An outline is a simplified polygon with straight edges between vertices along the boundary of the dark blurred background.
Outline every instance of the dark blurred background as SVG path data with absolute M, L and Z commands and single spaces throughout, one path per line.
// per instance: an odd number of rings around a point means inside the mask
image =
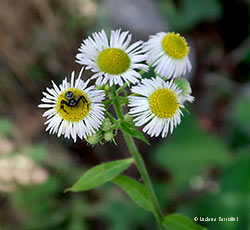
M 189 107 L 190 115 L 186 113 L 180 126 L 166 139 L 150 139 L 151 146 L 137 142 L 146 162 L 162 207 L 165 213 L 180 212 L 190 217 L 239 217 L 239 222 L 201 222 L 200 224 L 212 230 L 221 230 L 230 229 L 239 230 L 250 229 L 250 44 L 250 2 L 246 0 L 121 0 L 0 0 L 0 230 L 100 230 L 157 229 L 150 213 L 139 208 L 115 185 L 107 184 L 97 189 L 82 193 L 64 193 L 64 190 L 72 185 L 86 169 L 103 162 L 128 157 L 121 135 L 116 136 L 117 146 L 110 142 L 93 148 L 83 141 L 79 141 L 75 144 L 70 140 L 48 135 L 43 124 L 42 110 L 37 108 L 46 86 L 51 87 L 51 79 L 58 83 L 73 70 L 79 71 L 80 67 L 75 61 L 75 56 L 82 40 L 95 31 L 121 28 L 132 32 L 134 41 L 140 39 L 146 41 L 149 35 L 161 31 L 177 31 L 186 37 L 191 48 L 192 73 L 187 76 L 192 85 L 195 102 Z M 133 165 L 125 173 L 140 180 L 137 170 Z M 85 72 L 84 79 L 89 77 L 90 73 Z

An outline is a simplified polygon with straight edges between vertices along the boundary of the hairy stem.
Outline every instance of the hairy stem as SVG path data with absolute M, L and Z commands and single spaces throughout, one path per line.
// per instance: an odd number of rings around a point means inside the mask
M 144 161 L 139 152 L 131 135 L 127 133 L 122 131 L 125 140 L 129 150 L 131 154 L 134 159 L 139 172 L 143 180 L 144 185 L 148 192 L 150 196 L 151 201 L 154 207 L 154 214 L 158 224 L 159 229 L 162 230 L 163 228 L 162 224 L 163 218 L 163 216 L 157 199 L 152 185 L 151 180 L 147 171 Z M 113 103 L 115 111 L 117 115 L 118 119 L 122 120 L 124 119 L 124 115 L 120 104 L 116 97 L 117 96 L 115 91 L 113 88 Z

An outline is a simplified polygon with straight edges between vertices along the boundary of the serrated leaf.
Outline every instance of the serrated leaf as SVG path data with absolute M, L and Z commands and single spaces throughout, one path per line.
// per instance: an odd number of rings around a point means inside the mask
M 83 175 L 72 187 L 72 188 L 67 189 L 66 191 L 73 191 L 75 192 L 80 191 L 84 191 L 92 189 L 101 185 L 111 180 L 116 177 L 122 172 L 126 169 L 134 162 L 134 158 L 130 158 L 126 159 L 120 160 L 104 163 L 102 164 L 94 167 L 90 169 L 86 172 Z
M 181 214 L 172 214 L 167 216 L 166 216 L 163 221 L 163 225 L 165 226 L 167 230 L 205 230 L 207 229 L 195 223 L 194 221 L 187 217 Z
M 118 186 L 127 193 L 130 198 L 139 206 L 143 208 L 152 212 L 153 210 L 153 206 L 151 202 L 150 197 L 147 191 L 142 184 L 131 178 L 126 176 L 122 176 L 120 175 L 112 180 L 112 182 Z
M 121 127 L 122 131 L 123 131 L 140 140 L 149 145 L 150 145 L 150 143 L 146 137 L 132 125 L 129 124 L 125 122 L 121 122 Z

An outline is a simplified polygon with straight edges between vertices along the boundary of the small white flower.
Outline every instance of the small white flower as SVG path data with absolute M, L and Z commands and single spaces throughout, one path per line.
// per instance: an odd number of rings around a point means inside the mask
M 172 81 L 166 82 L 158 76 L 155 78 L 147 79 L 143 79 L 139 85 L 132 87 L 131 91 L 136 94 L 139 94 L 139 96 L 129 96 L 129 106 L 132 107 L 128 113 L 134 118 L 135 125 L 138 126 L 147 125 L 143 128 L 143 132 L 147 133 L 152 137 L 161 135 L 162 137 L 166 137 L 169 131 L 172 133 L 174 128 L 181 122 L 181 115 L 183 115 L 180 108 L 184 108 L 181 99 L 181 91 Z
M 188 57 L 189 50 L 190 50 L 184 37 L 180 36 L 180 34 L 172 32 L 172 33 L 159 32 L 156 35 L 150 36 L 150 39 L 144 43 L 144 49 L 148 57 L 147 63 L 155 68 L 156 73 L 160 75 L 169 78 L 175 78 L 184 75 L 187 71 L 190 72 L 192 68 L 191 64 Z
M 122 33 L 120 29 L 115 31 L 111 30 L 110 41 L 103 30 L 97 33 L 93 33 L 93 36 L 88 38 L 84 40 L 79 49 L 80 53 L 76 55 L 77 60 L 75 61 L 83 65 L 86 65 L 86 69 L 91 69 L 95 73 L 90 79 L 97 79 L 96 85 L 105 85 L 108 81 L 110 85 L 117 84 L 121 86 L 126 82 L 127 84 L 131 83 L 134 84 L 138 82 L 138 78 L 141 78 L 141 76 L 135 69 L 146 71 L 148 70 L 147 65 L 140 63 L 146 60 L 146 56 L 142 50 L 143 41 L 138 41 L 133 44 L 129 46 L 132 36 L 129 32 L 123 32 Z
M 57 133 L 58 138 L 62 135 L 70 140 L 71 136 L 75 143 L 77 136 L 81 139 L 93 134 L 98 130 L 104 118 L 104 105 L 101 103 L 105 96 L 103 90 L 98 90 L 93 86 L 87 87 L 89 80 L 85 82 L 80 79 L 83 69 L 79 73 L 78 79 L 74 80 L 74 71 L 71 75 L 71 80 L 69 83 L 66 77 L 58 87 L 52 80 L 53 88 L 46 88 L 48 92 L 43 92 L 44 97 L 42 99 L 43 104 L 38 105 L 39 108 L 44 108 L 49 109 L 42 115 L 48 119 L 44 124 L 48 124 L 46 130 L 51 134 Z

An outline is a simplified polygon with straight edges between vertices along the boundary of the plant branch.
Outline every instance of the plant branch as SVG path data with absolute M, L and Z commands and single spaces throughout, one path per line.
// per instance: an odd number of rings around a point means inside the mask
M 124 85 L 120 87 L 116 90 L 116 95 L 118 95 L 129 85 L 126 83 L 124 83 Z
M 147 171 L 144 161 L 139 152 L 131 135 L 123 131 L 122 132 L 125 140 L 129 150 L 134 159 L 139 172 L 143 180 L 144 185 L 148 192 L 150 196 L 151 201 L 154 207 L 154 214 L 156 218 L 159 228 L 161 230 L 163 229 L 162 223 L 163 219 L 163 216 L 157 199 L 152 185 L 151 180 Z M 118 100 L 117 101 L 116 92 L 114 88 L 113 89 L 113 105 L 118 118 L 118 120 L 124 120 L 124 114 L 123 114 L 121 106 Z

